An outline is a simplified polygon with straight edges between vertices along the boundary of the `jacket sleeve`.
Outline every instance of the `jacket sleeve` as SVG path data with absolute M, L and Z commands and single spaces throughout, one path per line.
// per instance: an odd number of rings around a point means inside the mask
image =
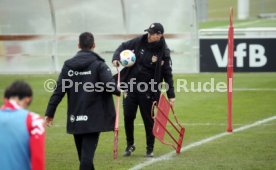
M 29 143 L 30 152 L 31 168 L 33 170 L 44 170 L 45 168 L 45 137 L 44 120 L 38 115 L 34 113 L 29 113 L 27 117 L 27 127 L 29 134 L 30 138 Z
M 163 59 L 164 63 L 162 67 L 163 76 L 164 80 L 169 86 L 167 93 L 167 97 L 170 98 L 175 98 L 174 85 L 173 77 L 172 72 L 172 63 L 170 55 L 170 49 L 166 46 L 164 55 Z
M 120 60 L 120 55 L 121 51 L 128 49 L 130 50 L 134 50 L 136 42 L 137 42 L 137 38 L 130 40 L 122 43 L 115 51 L 113 55 L 112 61 L 116 60 Z
M 59 103 L 60 103 L 66 92 L 63 88 L 63 82 L 62 82 L 65 77 L 66 76 L 62 76 L 64 75 L 66 71 L 65 72 L 65 67 L 63 66 L 62 70 L 56 83 L 56 88 L 53 93 L 48 103 L 47 109 L 45 115 L 46 116 L 53 118 L 56 111 L 56 109 Z
M 100 80 L 103 84 L 105 89 L 104 90 L 104 91 L 109 92 L 118 96 L 120 96 L 120 91 L 117 87 L 117 85 L 114 78 L 113 78 L 110 68 L 103 62 L 101 62 L 98 68 L 98 72 Z

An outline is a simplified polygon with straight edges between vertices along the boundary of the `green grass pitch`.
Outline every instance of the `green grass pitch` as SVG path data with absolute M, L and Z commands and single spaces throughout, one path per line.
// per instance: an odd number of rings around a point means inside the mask
M 276 120 L 241 132 L 235 133 L 194 148 L 171 158 L 146 167 L 143 169 L 249 169 L 276 169 Z M 180 122 L 186 127 L 186 132 L 183 144 L 184 147 L 195 142 L 226 131 L 227 99 L 227 94 L 224 92 L 216 92 L 212 93 L 202 92 L 185 92 L 182 90 L 176 93 L 176 99 L 175 110 Z M 276 73 L 236 73 L 234 77 L 233 108 L 233 125 L 234 129 L 253 122 L 276 115 Z M 119 155 L 118 160 L 113 160 L 113 133 L 109 132 L 101 134 L 95 157 L 95 165 L 97 169 L 128 169 L 146 160 L 144 157 L 145 151 L 145 132 L 139 111 L 135 123 L 135 141 L 137 149 L 131 157 L 126 158 L 122 156 L 125 146 L 125 139 L 123 123 L 123 113 L 121 108 L 119 128 Z M 57 109 L 53 127 L 47 128 L 46 149 L 46 160 L 47 170 L 73 170 L 78 169 L 78 161 L 72 135 L 66 134 L 65 126 L 66 110 L 66 99 L 64 99 Z M 45 110 L 51 93 L 45 91 L 43 85 L 46 80 L 50 78 L 56 79 L 58 75 L 0 75 L 0 92 L 3 93 L 5 87 L 13 81 L 19 79 L 28 81 L 32 86 L 34 90 L 34 99 L 30 109 L 35 112 L 44 115 Z M 184 79 L 188 82 L 189 90 L 191 82 L 210 82 L 210 78 L 214 78 L 215 82 L 226 82 L 226 73 L 207 73 L 205 74 L 176 74 L 174 77 L 176 86 L 177 79 Z M 172 148 L 163 145 L 156 139 L 155 152 L 155 158 L 172 151 Z
M 276 170 L 276 122 L 275 120 L 256 127 L 221 138 L 189 150 L 171 158 L 151 165 L 142 169 L 177 170 L 181 170 L 185 169 L 190 170 L 214 170 L 235 169 L 250 170 L 254 169 L 267 170 Z M 227 113 L 227 94 L 218 92 L 211 93 L 197 92 L 185 92 L 181 91 L 176 93 L 176 97 L 175 110 L 180 122 L 185 126 L 186 130 L 185 137 L 183 143 L 184 147 L 190 144 L 226 131 Z M 234 80 L 233 105 L 233 128 L 235 129 L 269 117 L 276 116 L 276 73 L 234 73 Z M 101 134 L 94 161 L 96 169 L 101 170 L 125 170 L 130 168 L 147 160 L 144 156 L 146 148 L 145 143 L 145 133 L 142 120 L 139 111 L 137 114 L 137 118 L 135 122 L 135 136 L 136 150 L 132 156 L 127 158 L 122 156 L 126 144 L 125 139 L 123 121 L 123 113 L 121 107 L 119 129 L 119 155 L 118 160 L 113 160 L 113 133 L 111 132 Z M 54 126 L 46 129 L 46 170 L 74 170 L 78 169 L 78 159 L 72 136 L 67 134 L 65 129 L 66 121 L 66 99 L 65 97 L 59 106 L 54 121 Z M 208 11 L 208 15 L 209 21 L 199 23 L 199 28 L 228 28 L 229 22 L 229 7 L 233 5 L 235 14 L 234 23 L 234 28 L 265 27 L 276 27 L 275 19 L 257 19 L 257 15 L 261 12 L 275 12 L 276 0 L 251 0 L 250 19 L 243 21 L 236 20 L 237 8 L 237 0 L 209 0 Z M 34 92 L 34 101 L 29 109 L 43 116 L 51 93 L 44 91 L 44 82 L 48 79 L 56 79 L 58 75 L 0 75 L 0 93 L 3 94 L 5 87 L 13 81 L 18 79 L 25 80 L 32 85 Z M 211 78 L 215 78 L 215 82 L 226 82 L 226 73 L 206 73 L 202 74 L 174 74 L 175 86 L 178 78 L 187 80 L 188 84 L 192 82 L 209 82 Z M 172 148 L 161 144 L 157 139 L 154 152 L 156 158 L 172 151 Z M 265 2 L 266 11 L 261 11 L 261 2 Z

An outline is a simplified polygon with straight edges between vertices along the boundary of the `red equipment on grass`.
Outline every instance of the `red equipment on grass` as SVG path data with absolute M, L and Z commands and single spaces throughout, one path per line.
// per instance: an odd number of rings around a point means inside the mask
M 118 135 L 119 127 L 118 129 L 119 120 L 120 104 L 120 97 L 118 96 L 116 96 L 116 117 L 115 121 L 114 134 L 114 142 L 113 157 L 115 159 L 117 159 L 118 155 Z M 120 74 L 119 67 L 117 67 L 118 78 L 117 79 L 117 86 L 120 87 Z
M 185 131 L 185 128 L 179 123 L 173 108 L 172 106 L 163 94 L 161 94 L 160 97 L 159 102 L 154 102 L 152 108 L 152 116 L 154 120 L 154 124 L 153 131 L 154 136 L 158 139 L 164 144 L 171 146 L 175 149 L 177 154 L 179 154 L 181 150 L 183 140 Z M 169 122 L 179 135 L 177 140 L 167 128 L 167 126 L 166 128 L 167 122 Z M 176 144 L 172 144 L 164 141 L 165 132 L 169 135 L 174 142 Z M 172 111 L 176 124 L 180 127 L 176 127 L 174 123 L 169 119 L 169 115 L 170 111 Z M 155 105 L 157 107 L 157 111 L 154 117 L 154 109 Z

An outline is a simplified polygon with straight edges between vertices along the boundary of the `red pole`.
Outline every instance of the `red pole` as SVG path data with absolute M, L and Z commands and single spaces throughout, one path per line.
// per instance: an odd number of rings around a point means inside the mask
M 120 97 L 118 96 L 116 96 L 116 117 L 115 121 L 114 134 L 114 141 L 113 156 L 113 157 L 115 161 L 118 157 L 118 137 L 119 127 L 118 129 L 119 121 L 120 105 Z M 120 87 L 120 72 L 118 66 L 117 69 L 118 76 L 117 81 L 117 86 Z
M 233 35 L 234 37 L 234 31 L 232 22 L 233 18 L 233 9 L 231 6 L 230 11 L 230 23 L 228 33 L 228 56 L 227 73 L 227 82 L 228 100 L 228 123 L 227 132 L 231 132 L 233 131 L 232 126 L 232 96 L 233 78 L 233 64 L 234 44 Z

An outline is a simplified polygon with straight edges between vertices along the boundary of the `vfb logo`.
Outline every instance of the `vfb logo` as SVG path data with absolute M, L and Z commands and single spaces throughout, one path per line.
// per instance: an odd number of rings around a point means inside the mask
M 251 68 L 257 67 L 261 67 L 265 66 L 267 62 L 267 58 L 265 55 L 265 47 L 259 44 L 251 44 L 247 45 L 246 43 L 238 43 L 236 47 L 236 51 L 234 51 L 234 56 L 236 59 L 236 67 L 244 67 L 245 63 L 248 57 L 249 65 L 249 67 L 253 67 Z M 211 44 L 211 49 L 215 58 L 218 67 L 226 67 L 227 65 L 228 57 L 227 59 L 228 53 L 228 45 L 227 45 L 223 55 L 220 52 L 218 44 L 213 44 L 212 46 Z M 247 49 L 248 47 L 248 51 Z

